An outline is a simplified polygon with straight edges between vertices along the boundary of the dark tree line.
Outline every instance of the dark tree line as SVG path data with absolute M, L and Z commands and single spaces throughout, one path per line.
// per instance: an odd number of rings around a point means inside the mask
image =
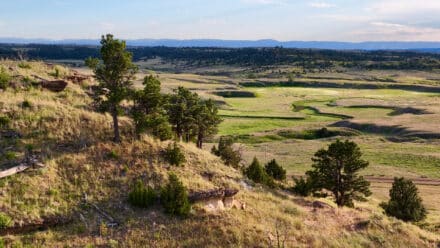
M 350 68 L 377 69 L 405 69 L 428 70 L 439 68 L 440 64 L 440 54 L 412 51 L 356 51 L 352 50 L 346 51 L 315 49 L 271 48 L 210 48 L 196 47 L 184 48 L 162 47 L 127 47 L 128 51 L 132 53 L 133 59 L 136 61 L 155 58 L 159 57 L 169 62 L 186 62 L 187 65 L 198 66 L 227 65 L 252 66 L 294 65 L 309 69 L 320 68 L 325 69 L 341 65 Z M 68 59 L 81 60 L 91 57 L 98 57 L 100 50 L 99 46 L 49 45 L 32 44 L 28 45 L 10 44 L 0 44 L 0 58 L 23 58 L 34 59 Z

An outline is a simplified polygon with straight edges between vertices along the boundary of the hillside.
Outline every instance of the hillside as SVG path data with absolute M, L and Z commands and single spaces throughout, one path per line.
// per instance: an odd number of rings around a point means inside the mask
M 127 118 L 121 118 L 122 144 L 111 143 L 111 117 L 94 111 L 89 93 L 93 80 L 84 76 L 68 68 L 40 62 L 21 62 L 5 60 L 0 62 L 0 66 L 10 76 L 15 88 L 10 88 L 0 93 L 0 116 L 3 120 L 0 141 L 2 171 L 23 163 L 29 163 L 29 158 L 34 158 L 40 164 L 15 175 L 1 179 L 0 211 L 12 219 L 10 231 L 0 229 L 3 244 L 8 247 L 232 247 L 276 247 L 279 240 L 287 247 L 434 247 L 439 246 L 440 236 L 411 224 L 387 217 L 379 207 L 380 200 L 371 197 L 368 202 L 357 203 L 355 208 L 337 208 L 330 199 L 304 198 L 295 196 L 286 191 L 269 189 L 252 183 L 243 176 L 241 171 L 225 165 L 219 158 L 191 144 L 180 143 L 187 160 L 183 167 L 170 166 L 163 158 L 162 153 L 169 143 L 159 141 L 147 136 L 139 140 L 134 138 L 132 122 Z M 175 173 L 191 193 L 217 189 L 239 189 L 235 199 L 241 207 L 222 210 L 208 207 L 206 203 L 195 203 L 188 218 L 169 217 L 159 206 L 148 209 L 135 208 L 127 202 L 128 193 L 136 181 L 140 180 L 158 190 L 167 182 L 169 172 Z M 68 80 L 68 86 L 60 92 L 53 92 L 42 86 L 41 81 Z M 43 230 L 36 231 L 35 226 L 41 226 Z

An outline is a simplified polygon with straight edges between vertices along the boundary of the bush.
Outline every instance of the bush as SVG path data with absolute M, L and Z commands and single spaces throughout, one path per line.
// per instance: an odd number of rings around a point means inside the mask
M 31 101 L 25 100 L 22 102 L 22 108 L 32 108 L 32 104 L 29 102 Z
M 162 189 L 160 198 L 162 204 L 165 209 L 165 212 L 172 215 L 182 216 L 186 216 L 190 213 L 191 206 L 189 202 L 187 189 L 183 185 L 182 183 L 175 174 L 169 174 L 169 183 Z
M 10 118 L 6 116 L 0 116 L 0 128 L 8 128 L 10 123 Z
M 286 170 L 281 166 L 277 163 L 275 159 L 274 159 L 265 165 L 265 172 L 271 177 L 277 180 L 285 180 L 286 178 Z
M 0 72 L 0 89 L 6 89 L 8 86 L 9 82 L 11 79 L 10 75 L 9 75 L 3 67 L 1 67 Z
M 245 169 L 245 175 L 254 182 L 264 184 L 270 187 L 274 187 L 275 186 L 273 181 L 271 177 L 266 173 L 264 169 L 261 165 L 256 157 L 254 157 L 253 161 L 249 167 Z
M 173 145 L 169 144 L 164 153 L 164 157 L 166 161 L 172 165 L 176 166 L 180 166 L 184 163 L 186 162 L 185 156 L 181 150 L 181 149 L 177 143 L 178 142 L 174 142 Z
M 422 200 L 418 195 L 418 190 L 415 184 L 410 180 L 402 178 L 395 178 L 391 189 L 389 195 L 390 195 L 390 199 L 388 203 L 382 203 L 381 206 L 385 209 L 386 215 L 393 216 L 404 221 L 419 221 L 423 220 L 426 216 L 426 210 L 423 205 Z
M 3 213 L 0 213 L 0 229 L 3 229 L 11 226 L 12 224 L 12 219 L 7 215 Z
M 27 63 L 23 62 L 20 62 L 18 65 L 19 68 L 26 69 L 31 69 L 31 65 Z
M 232 137 L 221 136 L 217 149 L 214 145 L 211 151 L 214 154 L 220 157 L 226 165 L 229 165 L 234 167 L 238 167 L 241 161 L 241 155 L 239 151 L 235 150 L 234 150 L 232 146 L 234 142 Z
M 313 185 L 309 178 L 304 179 L 303 177 L 297 178 L 293 177 L 295 184 L 292 188 L 292 192 L 297 195 L 305 197 L 311 195 L 313 192 Z
M 153 114 L 147 115 L 136 113 L 132 115 L 135 122 L 136 130 L 138 135 L 145 132 L 150 134 L 155 137 L 160 139 L 161 141 L 168 140 L 172 138 L 172 131 L 171 126 L 167 120 L 166 116 L 159 114 Z
M 129 203 L 135 206 L 143 208 L 147 208 L 153 205 L 156 201 L 158 197 L 155 191 L 150 186 L 146 187 L 145 186 L 141 181 L 137 181 L 132 191 L 130 192 L 128 197 Z

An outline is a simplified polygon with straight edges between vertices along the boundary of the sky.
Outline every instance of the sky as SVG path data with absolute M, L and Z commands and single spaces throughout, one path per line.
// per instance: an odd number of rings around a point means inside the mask
M 440 41 L 440 0 L 263 0 L 0 0 L 0 37 L 7 38 L 90 39 L 98 39 L 102 34 L 111 33 L 121 39 L 141 39 L 145 38 L 158 39 L 164 38 L 177 39 L 218 39 L 241 40 L 275 39 L 282 41 L 296 40 L 311 41 Z

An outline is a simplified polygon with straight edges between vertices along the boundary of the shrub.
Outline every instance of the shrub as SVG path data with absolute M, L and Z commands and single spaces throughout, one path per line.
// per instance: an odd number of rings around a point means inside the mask
M 17 154 L 16 153 L 12 151 L 7 151 L 9 152 L 6 152 L 4 156 L 6 160 L 15 160 L 17 158 Z
M 3 213 L 0 213 L 0 229 L 3 229 L 11 226 L 12 224 L 12 219 L 7 215 Z
M 118 153 L 116 151 L 112 150 L 111 151 L 107 153 L 107 158 L 110 159 L 118 159 L 119 157 Z
M 286 178 L 286 170 L 281 166 L 277 163 L 275 159 L 274 159 L 265 165 L 265 172 L 271 177 L 277 180 L 285 180 Z
M 8 86 L 9 82 L 11 79 L 10 75 L 9 75 L 3 67 L 1 67 L 0 70 L 0 89 L 6 89 Z
M 245 175 L 254 182 L 264 184 L 270 187 L 274 187 L 275 186 L 273 181 L 271 177 L 266 173 L 264 169 L 261 165 L 256 157 L 254 157 L 253 161 L 249 167 L 245 169 Z
M 238 167 L 241 161 L 241 155 L 239 151 L 235 150 L 234 150 L 232 146 L 234 142 L 232 137 L 221 136 L 217 149 L 214 145 L 211 151 L 214 154 L 220 157 L 226 165 L 229 165 L 234 167 Z
M 0 116 L 0 128 L 5 128 L 9 127 L 10 122 L 10 118 L 6 116 Z
M 150 186 L 146 187 L 145 186 L 141 181 L 137 181 L 134 187 L 131 192 L 130 192 L 128 197 L 129 203 L 135 206 L 143 208 L 147 208 L 153 205 L 156 201 L 158 197 L 155 191 Z
M 31 65 L 27 63 L 23 62 L 20 62 L 18 65 L 19 68 L 26 69 L 31 69 Z
M 169 144 L 164 153 L 164 157 L 166 161 L 172 165 L 176 166 L 180 166 L 184 163 L 186 162 L 185 156 L 181 150 L 181 149 L 177 143 L 178 142 L 174 142 L 173 145 Z
M 387 215 L 393 216 L 404 221 L 419 221 L 423 220 L 426 216 L 426 210 L 423 205 L 422 200 L 418 195 L 418 190 L 415 184 L 410 180 L 402 178 L 395 178 L 391 189 L 389 195 L 390 195 L 390 199 L 388 203 L 383 203 L 380 205 L 384 208 Z
M 308 178 L 304 179 L 304 177 L 297 178 L 293 177 L 295 184 L 292 188 L 292 192 L 297 195 L 305 197 L 311 195 L 313 192 L 313 185 L 310 179 Z
M 183 185 L 176 175 L 171 173 L 169 176 L 169 181 L 167 185 L 162 189 L 160 199 L 162 204 L 165 209 L 165 212 L 172 215 L 182 216 L 186 216 L 190 213 L 191 206 L 189 202 L 187 189 Z
M 32 108 L 32 105 L 30 101 L 26 100 L 25 99 L 22 103 L 22 108 Z

